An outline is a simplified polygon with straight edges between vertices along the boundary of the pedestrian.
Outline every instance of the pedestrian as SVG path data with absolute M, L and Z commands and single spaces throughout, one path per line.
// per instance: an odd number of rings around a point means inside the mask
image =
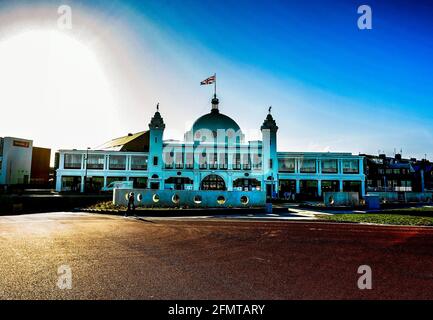
M 134 192 L 131 192 L 129 195 L 128 200 L 128 204 L 127 211 L 125 213 L 125 218 L 126 216 L 127 218 L 128 212 L 133 211 L 135 216 L 135 206 L 134 199 L 135 201 L 134 197 L 135 199 L 134 195 Z

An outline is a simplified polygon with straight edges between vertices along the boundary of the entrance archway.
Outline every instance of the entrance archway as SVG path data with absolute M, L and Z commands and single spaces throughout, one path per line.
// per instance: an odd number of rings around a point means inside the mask
M 224 179 L 218 175 L 214 174 L 210 174 L 203 179 L 201 183 L 201 190 L 226 190 L 226 185 Z

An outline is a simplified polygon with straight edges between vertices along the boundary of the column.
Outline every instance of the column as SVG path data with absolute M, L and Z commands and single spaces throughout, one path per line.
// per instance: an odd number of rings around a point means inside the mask
M 56 191 L 58 192 L 62 191 L 62 187 L 61 183 L 62 179 L 62 176 L 57 173 L 56 180 Z
M 198 172 L 194 172 L 193 186 L 193 190 L 199 190 L 200 188 L 200 174 Z
M 296 179 L 296 193 L 299 194 L 300 194 L 300 180 L 298 179 Z
M 322 191 L 321 186 L 322 188 L 321 181 L 322 180 L 318 180 L 317 182 L 318 192 L 318 196 L 321 197 L 322 195 Z
M 80 192 L 82 193 L 84 192 L 85 184 L 85 177 L 86 176 L 82 175 L 81 176 Z
M 362 176 L 364 173 L 364 162 L 363 158 L 360 158 L 359 161 L 359 172 Z
M 227 175 L 227 186 L 226 184 L 227 191 L 233 191 L 233 179 L 232 175 L 228 174 L 230 175 Z
M 339 180 L 339 191 L 342 192 L 343 192 L 343 180 Z
M 365 181 L 361 181 L 361 196 L 364 197 L 365 195 Z
M 59 168 L 57 169 L 64 169 L 64 162 L 65 158 L 64 160 L 65 155 L 64 153 L 60 153 L 59 158 Z

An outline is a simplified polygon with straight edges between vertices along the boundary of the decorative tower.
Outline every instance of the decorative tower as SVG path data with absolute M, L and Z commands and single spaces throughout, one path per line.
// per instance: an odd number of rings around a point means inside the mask
M 154 189 L 163 189 L 162 171 L 163 167 L 163 133 L 165 128 L 165 124 L 159 112 L 159 102 L 156 107 L 157 110 L 151 120 L 149 124 L 149 156 L 148 160 L 149 180 L 149 188 Z
M 277 135 L 278 127 L 276 123 L 271 114 L 271 107 L 269 107 L 269 112 L 261 127 L 262 137 L 262 164 L 264 180 L 265 188 L 267 197 L 271 197 L 273 192 L 278 192 L 278 170 L 277 147 Z

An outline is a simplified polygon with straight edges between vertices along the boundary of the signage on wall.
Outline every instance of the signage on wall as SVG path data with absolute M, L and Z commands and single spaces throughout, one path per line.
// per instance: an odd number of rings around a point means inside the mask
M 30 144 L 28 141 L 14 140 L 13 141 L 13 146 L 20 147 L 29 148 Z

